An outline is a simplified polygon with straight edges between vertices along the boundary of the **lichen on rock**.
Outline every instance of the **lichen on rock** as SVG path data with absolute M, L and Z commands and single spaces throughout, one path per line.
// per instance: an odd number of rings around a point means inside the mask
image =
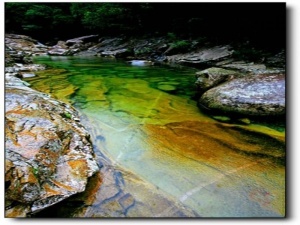
M 89 140 L 89 135 L 85 129 L 76 121 L 72 118 L 79 118 L 76 112 L 72 107 L 53 99 L 46 95 L 24 86 L 6 86 L 6 93 L 6 163 L 5 174 L 6 190 L 5 197 L 6 201 L 11 203 L 6 207 L 10 210 L 5 216 L 14 215 L 16 218 L 16 212 L 13 212 L 13 207 L 17 210 L 20 205 L 29 206 L 28 213 L 34 213 L 46 208 L 63 200 L 70 196 L 84 191 L 89 177 L 99 170 L 98 166 L 95 160 L 92 145 Z M 66 118 L 61 115 L 70 115 Z
M 203 94 L 199 101 L 199 105 L 211 110 L 243 115 L 260 116 L 280 116 L 285 115 L 285 74 L 262 74 L 260 75 L 250 75 L 246 77 L 234 79 L 209 90 Z

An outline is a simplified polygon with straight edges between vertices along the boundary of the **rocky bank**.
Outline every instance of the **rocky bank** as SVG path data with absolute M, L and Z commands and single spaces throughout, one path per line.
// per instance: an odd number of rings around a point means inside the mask
M 285 54 L 283 50 L 277 54 L 268 56 L 268 57 L 257 55 L 258 58 L 256 63 L 249 61 L 241 61 L 238 55 L 244 49 L 234 48 L 230 45 L 221 45 L 215 46 L 210 43 L 203 43 L 196 40 L 171 40 L 166 37 L 162 37 L 143 39 L 138 39 L 123 37 L 100 37 L 96 34 L 64 41 L 60 41 L 54 46 L 49 48 L 47 54 L 52 55 L 94 55 L 102 57 L 106 57 L 123 58 L 135 63 L 139 60 L 150 65 L 155 65 L 156 63 L 179 64 L 199 68 L 199 72 L 196 73 L 196 80 L 195 84 L 197 92 L 197 98 L 200 108 L 204 109 L 208 112 L 230 115 L 231 112 L 243 116 L 281 116 L 285 114 Z M 247 100 L 247 106 L 241 102 L 240 94 Z M 227 92 L 231 97 L 224 94 L 224 83 Z M 274 94 L 278 96 L 276 102 L 274 96 L 269 96 Z M 185 43 L 184 49 L 179 43 Z M 251 87 L 245 88 L 250 83 Z M 272 88 L 272 94 L 268 89 Z M 242 88 L 243 92 L 237 91 Z M 266 80 L 266 85 L 263 84 Z
M 97 153 L 95 156 L 94 147 L 87 131 L 80 122 L 80 117 L 74 108 L 46 94 L 31 89 L 29 84 L 19 78 L 35 76 L 36 71 L 46 69 L 43 65 L 31 64 L 30 57 L 34 55 L 51 55 L 52 47 L 47 47 L 24 35 L 6 35 L 5 74 L 5 102 L 6 106 L 5 117 L 6 124 L 5 129 L 5 217 L 119 217 L 139 217 L 143 215 L 147 217 L 195 217 L 199 216 L 191 210 L 160 192 L 153 187 L 128 172 L 116 167 L 108 158 L 101 153 L 101 149 L 97 149 Z M 68 41 L 71 46 L 84 43 L 85 37 Z
M 26 217 L 33 213 L 36 213 L 55 204 L 71 196 L 84 191 L 88 182 L 89 178 L 99 171 L 99 167 L 95 159 L 92 145 L 87 131 L 80 123 L 79 115 L 72 107 L 52 98 L 47 95 L 31 89 L 27 83 L 18 78 L 20 77 L 35 76 L 34 72 L 45 68 L 41 65 L 29 64 L 24 64 L 24 58 L 31 55 L 35 50 L 37 42 L 28 37 L 14 35 L 12 39 L 6 39 L 9 50 L 6 54 L 12 57 L 6 57 L 6 64 L 12 65 L 5 68 L 5 120 L 6 124 L 5 129 L 6 144 L 5 153 L 5 203 L 6 209 L 5 213 L 6 217 Z M 39 54 L 42 52 L 38 50 Z

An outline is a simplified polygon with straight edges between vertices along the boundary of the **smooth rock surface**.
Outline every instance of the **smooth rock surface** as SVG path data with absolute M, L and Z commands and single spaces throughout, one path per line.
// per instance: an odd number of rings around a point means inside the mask
M 230 79 L 232 79 L 237 76 L 241 74 L 237 72 L 232 70 L 228 70 L 220 68 L 215 67 L 211 67 L 211 68 L 196 72 L 196 77 L 197 79 L 195 83 L 197 87 L 197 90 L 202 93 L 208 90 L 209 89 L 214 87 Z
M 285 75 L 281 74 L 263 74 L 261 75 L 255 75 L 242 78 L 238 78 L 220 85 L 205 92 L 202 96 L 199 101 L 200 106 L 202 106 L 207 109 L 231 113 L 255 116 L 279 116 L 285 114 Z
M 132 52 L 130 49 L 126 48 L 121 48 L 123 49 L 119 49 L 111 51 L 105 51 L 101 52 L 101 54 L 100 55 L 104 57 L 108 57 L 123 58 L 134 54 Z
M 227 46 L 217 46 L 209 48 L 201 49 L 197 51 L 183 54 L 179 54 L 171 56 L 167 56 L 168 61 L 171 62 L 187 65 L 196 66 L 194 65 L 205 66 L 212 66 L 216 64 L 216 63 L 229 57 L 233 55 L 233 50 L 230 50 L 230 46 L 225 45 Z

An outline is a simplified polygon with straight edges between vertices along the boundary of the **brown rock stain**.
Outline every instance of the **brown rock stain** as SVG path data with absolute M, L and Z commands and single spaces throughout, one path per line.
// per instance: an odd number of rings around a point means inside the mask
M 152 158 L 155 160 L 165 161 L 166 164 L 175 162 L 182 167 L 188 166 L 191 171 L 198 172 L 200 177 L 204 167 L 214 168 L 220 172 L 219 179 L 212 180 L 210 184 L 220 180 L 222 184 L 218 184 L 218 188 L 227 188 L 232 187 L 240 188 L 242 183 L 252 188 L 248 193 L 250 200 L 258 203 L 262 207 L 276 212 L 282 215 L 285 213 L 285 193 L 284 189 L 285 185 L 284 179 L 285 175 L 285 169 L 281 162 L 285 157 L 285 145 L 284 141 L 268 135 L 264 135 L 261 133 L 247 130 L 245 131 L 238 129 L 233 125 L 221 125 L 217 123 L 202 123 L 194 121 L 179 123 L 170 123 L 163 126 L 151 125 L 145 125 L 148 135 L 148 140 L 153 146 Z M 241 184 L 235 183 L 227 183 L 229 177 L 240 180 Z M 189 166 L 191 161 L 198 162 L 198 167 L 190 168 Z M 263 188 L 253 190 L 253 186 L 259 186 Z M 201 188 L 196 189 L 194 194 L 201 190 Z
M 68 161 L 68 164 L 71 168 L 72 169 L 71 172 L 74 176 L 84 176 L 85 178 L 87 171 L 87 165 L 86 160 L 82 159 L 81 161 L 80 159 L 78 160 Z

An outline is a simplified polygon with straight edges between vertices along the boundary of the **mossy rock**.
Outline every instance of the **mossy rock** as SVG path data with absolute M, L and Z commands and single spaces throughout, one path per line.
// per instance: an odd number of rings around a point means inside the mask
M 160 84 L 162 85 L 158 85 L 157 88 L 163 91 L 168 91 L 166 92 L 175 91 L 176 90 L 176 86 L 171 85 L 167 84 Z

